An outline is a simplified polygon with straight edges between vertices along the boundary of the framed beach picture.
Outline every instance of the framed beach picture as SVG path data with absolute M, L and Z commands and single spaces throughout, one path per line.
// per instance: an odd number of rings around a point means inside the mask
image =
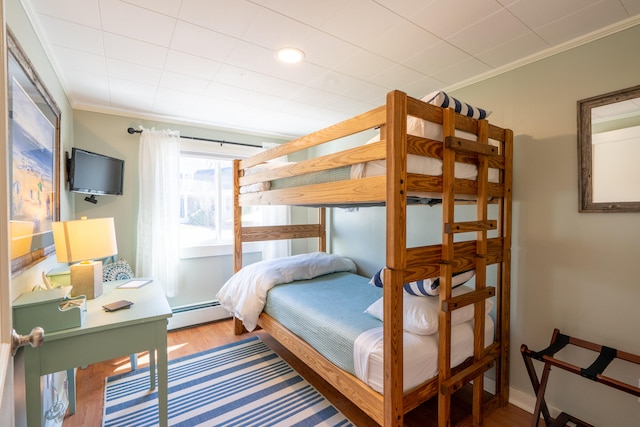
M 11 269 L 13 275 L 37 263 L 55 251 L 52 232 L 52 222 L 59 220 L 60 161 L 59 157 L 60 141 L 60 111 L 24 52 L 18 44 L 14 36 L 8 31 L 8 61 L 9 139 L 10 163 L 8 173 L 11 186 L 10 199 L 10 235 Z

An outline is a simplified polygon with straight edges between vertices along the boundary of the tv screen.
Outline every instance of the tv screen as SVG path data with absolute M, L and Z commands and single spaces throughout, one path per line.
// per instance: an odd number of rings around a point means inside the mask
M 123 187 L 124 160 L 118 159 L 76 148 L 72 148 L 72 156 L 70 160 L 69 177 L 70 191 L 81 193 L 97 195 L 123 195 Z

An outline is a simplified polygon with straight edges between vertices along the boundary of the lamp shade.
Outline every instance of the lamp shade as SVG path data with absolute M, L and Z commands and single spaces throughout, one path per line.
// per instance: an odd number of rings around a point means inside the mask
M 114 218 L 98 218 L 96 219 L 86 219 L 58 222 L 53 222 L 53 234 L 57 257 L 58 262 L 65 262 L 69 263 L 83 261 L 108 257 L 117 254 L 117 246 L 114 222 Z

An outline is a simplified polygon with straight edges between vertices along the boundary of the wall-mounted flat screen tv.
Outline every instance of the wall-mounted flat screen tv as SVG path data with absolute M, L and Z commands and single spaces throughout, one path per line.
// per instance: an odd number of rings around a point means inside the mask
M 72 148 L 72 156 L 69 162 L 69 186 L 70 191 L 87 194 L 98 195 L 123 195 L 124 160 L 118 159 L 111 157 L 76 148 Z

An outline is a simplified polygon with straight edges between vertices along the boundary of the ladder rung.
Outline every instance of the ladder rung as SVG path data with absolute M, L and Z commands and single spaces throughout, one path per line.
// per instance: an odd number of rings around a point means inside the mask
M 491 230 L 495 230 L 497 226 L 497 220 L 488 220 L 486 221 L 471 221 L 465 222 L 449 223 L 445 224 L 444 229 L 445 233 L 454 233 L 471 232 Z
M 495 355 L 485 355 L 481 360 L 464 369 L 448 379 L 441 382 L 440 387 L 440 392 L 445 395 L 452 394 L 461 388 L 465 384 L 481 375 L 486 371 L 493 367 L 495 359 Z
M 449 136 L 445 138 L 445 147 L 459 151 L 481 154 L 486 155 L 498 155 L 498 147 L 489 144 L 481 143 L 466 139 L 455 136 Z
M 456 297 L 451 298 L 442 302 L 442 311 L 450 311 L 455 310 L 485 299 L 495 296 L 495 287 L 491 286 L 483 289 L 477 290 L 460 295 Z

